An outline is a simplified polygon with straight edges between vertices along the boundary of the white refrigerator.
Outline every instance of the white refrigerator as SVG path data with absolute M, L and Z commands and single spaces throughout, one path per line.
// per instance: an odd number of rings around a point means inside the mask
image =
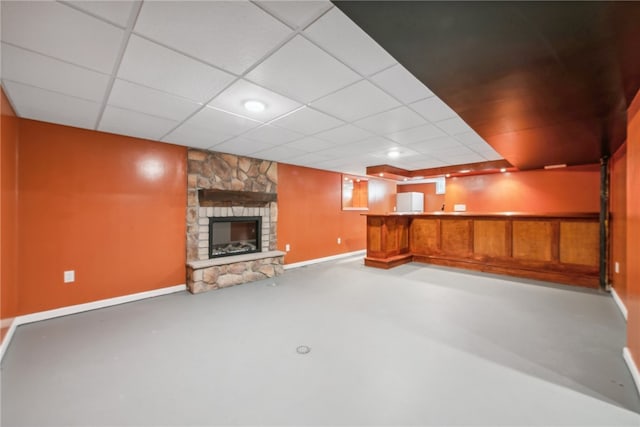
M 417 192 L 406 192 L 404 193 L 397 193 L 396 202 L 396 208 L 397 212 L 422 212 L 424 209 L 424 194 Z

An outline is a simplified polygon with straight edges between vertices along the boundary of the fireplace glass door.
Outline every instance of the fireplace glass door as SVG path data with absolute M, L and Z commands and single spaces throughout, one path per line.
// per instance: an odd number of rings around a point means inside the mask
M 209 220 L 209 258 L 237 255 L 261 251 L 261 217 L 211 217 Z

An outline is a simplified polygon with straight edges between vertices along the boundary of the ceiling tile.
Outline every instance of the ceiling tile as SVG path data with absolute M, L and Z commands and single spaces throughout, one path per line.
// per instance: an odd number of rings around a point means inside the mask
M 432 153 L 438 150 L 455 147 L 465 147 L 460 142 L 447 136 L 425 140 L 419 141 L 408 146 L 412 149 L 422 153 Z
M 130 16 L 132 12 L 133 6 L 138 2 L 132 1 L 125 1 L 121 0 L 115 1 L 85 1 L 68 1 L 68 3 L 78 8 L 124 27 L 126 27 Z
M 430 121 L 434 122 L 458 116 L 452 109 L 437 97 L 433 96 L 424 100 L 413 103 L 409 106 L 414 110 Z
M 487 161 L 502 160 L 503 158 L 500 154 L 491 148 L 481 150 L 477 150 L 478 154 L 480 154 L 483 158 L 487 160 Z
M 331 159 L 332 157 L 331 155 L 325 152 L 316 152 L 312 153 L 308 153 L 298 156 L 294 157 L 290 159 L 294 164 L 299 165 L 310 166 L 314 166 L 323 161 Z
M 98 117 L 101 105 L 97 103 L 65 95 L 18 83 L 5 81 L 3 85 L 17 113 L 20 117 L 65 125 L 91 129 L 93 128 Z
M 190 2 L 186 8 L 183 2 L 144 2 L 134 30 L 137 33 L 237 74 L 241 74 L 284 40 L 292 32 L 289 28 L 250 2 L 232 2 L 212 1 Z
M 370 79 L 384 90 L 406 104 L 411 103 L 429 97 L 433 96 L 433 93 L 421 82 L 400 64 L 399 64 L 373 75 Z
M 147 139 L 158 140 L 165 134 L 174 127 L 178 125 L 177 121 L 156 117 L 141 113 L 109 106 L 107 106 L 97 129 L 101 131 Z
M 488 143 L 478 134 L 473 130 L 469 132 L 462 133 L 455 135 L 455 139 L 470 147 L 489 147 Z
M 405 129 L 423 125 L 427 123 L 421 116 L 406 107 L 403 106 L 398 108 L 368 117 L 355 122 L 354 124 L 370 131 L 383 135 L 393 133 Z
M 38 52 L 109 74 L 112 72 L 122 43 L 124 31 L 112 25 L 57 2 L 26 2 L 2 2 L 2 40 Z
M 255 157 L 268 160 L 272 160 L 280 162 L 289 159 L 305 154 L 307 152 L 285 145 L 280 146 L 272 147 L 261 151 L 254 153 Z
M 227 139 L 245 132 L 262 124 L 256 121 L 230 114 L 207 107 L 203 109 L 187 120 L 181 127 L 196 128 L 190 131 L 195 134 L 198 128 L 206 131 L 209 133 L 212 144 L 219 143 Z
M 473 155 L 478 154 L 463 145 L 459 145 L 455 146 L 437 147 L 430 153 L 434 156 L 446 160 L 450 157 L 456 157 Z
M 285 147 L 291 147 L 289 148 L 300 150 L 304 152 L 314 152 L 323 150 L 336 146 L 333 143 L 316 138 L 312 137 L 308 137 L 285 144 Z
M 448 134 L 453 135 L 467 133 L 474 130 L 465 123 L 462 119 L 458 117 L 451 118 L 433 123 Z
M 106 75 L 35 53 L 2 43 L 2 78 L 6 79 L 89 100 L 101 102 L 105 95 L 110 77 Z
M 419 157 L 422 154 L 418 152 L 406 147 L 398 146 L 394 147 L 372 152 L 368 154 L 379 159 L 384 159 L 388 163 L 393 163 L 393 164 L 413 158 Z M 390 157 L 389 154 L 391 152 L 399 153 L 394 157 Z
M 229 134 L 220 134 L 199 126 L 183 124 L 161 139 L 162 141 L 190 147 L 206 149 L 231 137 Z
M 233 75 L 217 69 L 132 34 L 118 72 L 118 77 L 127 80 L 200 102 L 207 102 L 235 79 Z
M 338 144 L 346 144 L 362 140 L 372 136 L 373 135 L 369 132 L 349 124 L 314 135 L 317 138 L 323 139 Z
M 444 156 L 444 155 L 436 154 L 434 155 L 442 157 L 445 160 L 454 165 L 483 162 L 485 161 L 485 158 L 479 154 L 474 152 L 458 155 L 448 155 Z
M 332 3 L 328 0 L 322 1 L 306 0 L 308 1 L 269 1 L 262 1 L 256 2 L 261 6 L 294 28 L 297 28 L 306 24 L 314 18 L 318 16 L 328 9 L 332 7 Z
M 346 86 L 360 79 L 359 75 L 302 37 L 298 35 L 246 75 L 246 78 L 257 83 L 275 90 L 299 101 L 306 103 Z
M 361 81 L 339 91 L 323 98 L 313 103 L 312 106 L 327 113 L 347 121 L 352 121 L 396 107 L 401 105 L 399 103 L 383 91 L 379 89 L 366 80 Z
M 402 144 L 410 144 L 446 135 L 443 131 L 432 124 L 427 124 L 422 126 L 401 131 L 387 135 L 391 139 Z
M 327 129 L 335 128 L 345 123 L 344 122 L 327 115 L 314 109 L 307 107 L 303 107 L 273 122 L 273 124 L 304 134 L 309 135 L 314 134 Z
M 392 65 L 396 62 L 392 57 L 369 36 L 340 10 L 334 7 L 304 31 L 305 35 L 363 75 L 367 76 Z
M 398 147 L 397 143 L 381 137 L 375 136 L 365 140 L 344 146 L 337 147 L 336 150 L 341 150 L 346 148 L 345 152 L 349 151 L 355 154 L 368 154 L 376 152 L 382 150 Z
M 238 80 L 214 99 L 209 105 L 223 110 L 264 122 L 271 120 L 295 109 L 301 106 L 299 103 L 280 95 L 244 80 Z M 248 100 L 258 100 L 266 103 L 266 109 L 261 112 L 252 112 L 245 109 L 243 103 Z
M 248 156 L 252 154 L 265 149 L 265 147 L 256 142 L 245 139 L 241 137 L 238 137 L 214 146 L 210 147 L 209 146 L 209 150 L 214 151 L 233 154 L 237 155 L 241 155 Z
M 174 120 L 181 121 L 200 108 L 200 105 L 192 101 L 132 83 L 116 79 L 108 100 L 108 105 Z
M 301 134 L 282 128 L 270 125 L 263 125 L 248 132 L 242 135 L 243 138 L 259 142 L 264 144 L 275 145 L 279 145 L 304 137 Z

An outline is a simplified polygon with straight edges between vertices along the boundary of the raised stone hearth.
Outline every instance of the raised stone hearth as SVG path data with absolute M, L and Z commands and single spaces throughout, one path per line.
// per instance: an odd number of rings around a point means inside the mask
M 188 149 L 188 184 L 186 220 L 187 236 L 187 285 L 189 290 L 194 293 L 220 288 L 275 276 L 282 273 L 284 253 L 277 251 L 277 162 L 202 150 Z M 209 259 L 209 217 L 238 217 L 261 216 L 262 228 L 260 237 L 262 252 L 252 254 Z M 246 256 L 255 256 L 250 259 L 238 259 Z
M 285 253 L 280 251 L 269 251 L 256 253 L 197 261 L 187 262 L 187 283 L 190 293 L 198 293 L 263 279 L 274 277 L 283 273 L 283 257 Z

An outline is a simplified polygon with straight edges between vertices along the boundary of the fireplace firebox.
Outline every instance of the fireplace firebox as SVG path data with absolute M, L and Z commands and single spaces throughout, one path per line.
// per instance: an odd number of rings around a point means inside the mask
M 261 223 L 262 219 L 259 215 L 252 217 L 209 217 L 209 258 L 213 258 L 257 252 L 261 252 Z

